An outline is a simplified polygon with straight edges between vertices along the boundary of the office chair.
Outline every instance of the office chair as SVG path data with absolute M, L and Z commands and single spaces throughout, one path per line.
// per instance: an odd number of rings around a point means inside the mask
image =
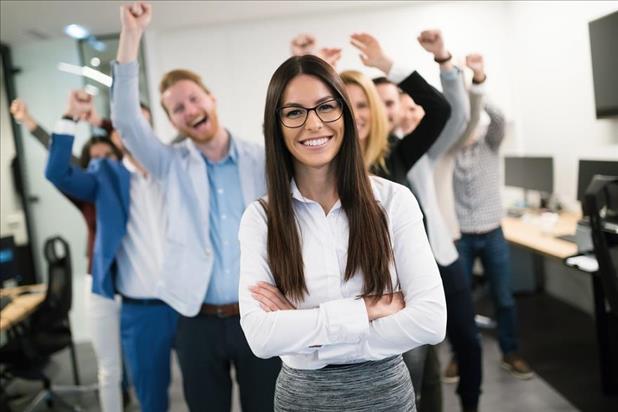
M 586 190 L 584 198 L 584 212 L 589 217 L 594 254 L 598 263 L 597 280 L 601 287 L 595 287 L 595 298 L 597 329 L 597 337 L 599 344 L 600 367 L 602 376 L 602 386 L 604 394 L 613 395 L 618 395 L 618 331 L 618 231 L 615 225 L 618 221 L 618 176 L 608 176 L 596 175 Z
M 43 381 L 43 390 L 31 403 L 25 411 L 33 411 L 42 401 L 52 408 L 55 403 L 74 411 L 80 411 L 79 407 L 73 406 L 59 396 L 61 394 L 90 392 L 97 389 L 96 385 L 87 387 L 81 387 L 74 344 L 68 315 L 72 304 L 72 275 L 70 249 L 66 241 L 56 236 L 47 240 L 44 246 L 44 254 L 48 264 L 48 285 L 45 299 L 32 316 L 28 325 L 24 326 L 21 331 L 13 340 L 13 349 L 11 355 L 2 357 L 3 362 L 8 364 L 6 374 L 28 380 Z M 44 369 L 50 356 L 66 348 L 70 350 L 72 369 L 75 386 L 52 386 L 50 378 L 45 374 Z
M 584 202 L 584 213 L 589 216 L 590 221 L 592 241 L 594 246 L 594 253 L 599 266 L 598 274 L 600 277 L 604 293 L 609 305 L 610 311 L 613 315 L 618 317 L 618 233 L 612 234 L 603 228 L 606 221 L 618 218 L 618 177 L 595 175 L 585 193 Z

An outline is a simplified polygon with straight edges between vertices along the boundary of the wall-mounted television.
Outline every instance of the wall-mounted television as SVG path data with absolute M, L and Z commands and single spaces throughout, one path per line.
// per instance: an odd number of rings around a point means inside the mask
M 618 117 L 618 11 L 590 22 L 589 23 L 589 32 L 591 52 L 596 113 L 596 118 Z

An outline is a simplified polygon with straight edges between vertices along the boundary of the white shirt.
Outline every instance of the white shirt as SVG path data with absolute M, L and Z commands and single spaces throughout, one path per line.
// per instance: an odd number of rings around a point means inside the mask
M 242 327 L 252 351 L 260 358 L 280 356 L 285 364 L 295 369 L 318 369 L 330 364 L 354 363 L 387 358 L 424 344 L 436 344 L 444 339 L 446 324 L 446 308 L 442 282 L 423 227 L 421 212 L 412 193 L 404 186 L 376 177 L 371 177 L 374 195 L 386 212 L 395 260 L 391 268 L 392 285 L 398 285 L 404 295 L 406 307 L 398 313 L 369 322 L 363 299 L 359 299 L 363 289 L 363 275 L 358 272 L 348 282 L 344 281 L 349 231 L 347 216 L 338 201 L 326 216 L 320 204 L 303 197 L 293 180 L 292 185 L 293 205 L 301 235 L 305 282 L 309 292 L 295 310 L 264 312 L 248 290 L 260 280 L 275 285 L 267 260 L 267 227 L 265 214 L 258 202 L 252 203 L 243 215 L 239 235 L 241 251 L 239 297 Z
M 116 282 L 117 289 L 122 295 L 133 298 L 159 298 L 159 284 L 162 278 L 163 237 L 165 225 L 165 216 L 163 206 L 163 195 L 159 185 L 150 175 L 144 176 L 132 165 L 125 159 L 122 164 L 131 172 L 129 214 L 127 225 L 127 232 L 116 255 L 118 270 Z

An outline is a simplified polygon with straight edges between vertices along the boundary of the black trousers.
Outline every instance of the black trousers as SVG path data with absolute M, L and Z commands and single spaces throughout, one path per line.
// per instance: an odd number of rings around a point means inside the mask
M 176 338 L 176 350 L 183 377 L 183 387 L 184 395 L 190 411 L 195 412 L 229 412 L 231 408 L 232 384 L 229 368 L 234 365 L 240 390 L 241 405 L 243 412 L 265 412 L 273 410 L 275 383 L 281 367 L 280 358 L 259 359 L 251 352 L 240 325 L 240 317 L 219 318 L 215 315 L 199 315 L 192 318 L 180 316 Z
M 452 346 L 458 365 L 460 378 L 457 390 L 463 406 L 468 407 L 476 406 L 481 392 L 482 370 L 482 353 L 480 335 L 474 319 L 475 315 L 471 292 L 461 259 L 459 258 L 449 266 L 438 266 L 442 278 L 447 307 L 447 334 Z

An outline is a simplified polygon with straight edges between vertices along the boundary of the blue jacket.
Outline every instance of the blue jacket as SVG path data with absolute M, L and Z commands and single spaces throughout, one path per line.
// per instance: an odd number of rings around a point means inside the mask
M 117 251 L 125 235 L 128 218 L 130 193 L 130 173 L 120 161 L 105 159 L 96 159 L 91 162 L 87 170 L 83 170 L 71 164 L 71 158 L 74 136 L 62 134 L 53 134 L 45 172 L 46 178 L 56 186 L 62 192 L 79 199 L 94 203 L 96 207 L 97 228 L 92 259 L 93 292 L 108 298 L 113 298 L 115 291 L 114 283 L 115 279 L 115 265 L 113 265 Z

